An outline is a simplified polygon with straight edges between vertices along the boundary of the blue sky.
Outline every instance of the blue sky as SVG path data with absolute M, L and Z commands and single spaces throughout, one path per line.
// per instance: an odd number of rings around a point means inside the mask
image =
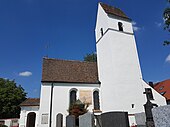
M 83 60 L 83 56 L 89 53 L 95 52 L 95 36 L 94 32 L 96 19 L 97 7 L 97 3 L 100 1 L 95 0 L 0 0 L 0 78 L 16 79 L 15 80 L 17 84 L 21 84 L 24 89 L 28 93 L 28 97 L 39 97 L 41 82 L 42 58 L 47 55 L 51 58 L 56 58 L 72 60 Z M 170 57 L 167 58 L 170 53 L 170 46 L 166 47 L 162 46 L 163 41 L 170 38 L 168 32 L 163 30 L 163 21 L 162 14 L 163 10 L 167 5 L 166 0 L 145 0 L 141 1 L 135 0 L 100 0 L 103 2 L 122 9 L 133 21 L 140 61 L 143 77 L 147 81 L 151 81 L 155 82 L 170 78 Z M 47 49 L 47 44 L 49 48 Z

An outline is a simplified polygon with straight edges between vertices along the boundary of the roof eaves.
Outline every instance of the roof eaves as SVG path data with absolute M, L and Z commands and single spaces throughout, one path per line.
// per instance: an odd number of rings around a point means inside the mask
M 81 84 L 101 84 L 101 82 L 100 81 L 92 82 L 74 82 L 60 81 L 43 81 L 42 79 L 41 83 L 68 83 Z
M 35 106 L 40 106 L 38 103 L 37 105 L 35 104 L 36 105 L 32 104 L 28 105 L 30 104 L 26 104 L 24 105 L 19 105 L 22 107 Z

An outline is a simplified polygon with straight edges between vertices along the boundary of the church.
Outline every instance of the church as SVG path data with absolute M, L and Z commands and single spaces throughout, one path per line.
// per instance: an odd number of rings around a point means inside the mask
M 129 120 L 130 124 L 135 123 L 135 119 L 134 114 L 144 112 L 144 105 L 148 98 L 154 103 L 158 105 L 166 105 L 166 100 L 148 84 L 143 80 L 139 61 L 135 38 L 133 30 L 132 21 L 124 12 L 117 8 L 108 5 L 103 3 L 99 3 L 98 8 L 95 31 L 96 37 L 97 62 L 91 62 L 68 60 L 64 60 L 49 58 L 43 58 L 42 79 L 41 89 L 40 102 L 38 113 L 36 120 L 39 122 L 34 126 L 45 127 L 56 127 L 56 116 L 60 113 L 64 115 L 63 122 L 65 126 L 65 118 L 68 114 L 69 105 L 79 99 L 81 102 L 89 104 L 88 110 L 94 114 L 98 114 L 113 111 L 124 111 L 128 112 L 129 116 Z M 150 94 L 147 97 L 143 92 L 149 91 Z

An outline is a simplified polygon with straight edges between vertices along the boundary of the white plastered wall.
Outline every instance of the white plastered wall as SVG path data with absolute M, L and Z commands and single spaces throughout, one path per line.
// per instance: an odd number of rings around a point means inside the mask
M 96 27 L 95 32 L 96 30 L 96 40 L 100 40 L 99 39 L 101 36 L 101 32 L 100 28 L 103 28 L 103 32 L 107 32 L 106 31 L 108 27 L 108 22 L 107 18 L 108 18 L 106 13 L 104 11 L 100 5 L 99 6 L 98 13 L 97 14 Z M 101 17 L 103 18 L 99 20 L 100 17 Z M 98 26 L 102 26 L 103 27 L 98 27 Z
M 79 91 L 82 90 L 87 90 L 91 91 L 91 94 L 93 94 L 93 91 L 97 89 L 99 90 L 99 95 L 100 93 L 100 85 L 98 84 L 81 84 L 63 83 L 55 83 L 53 88 L 53 92 L 52 109 L 52 120 L 51 127 L 56 126 L 56 117 L 58 113 L 64 114 L 63 115 L 63 124 L 65 127 L 66 123 L 66 116 L 68 115 L 69 101 L 70 90 L 74 88 L 77 89 L 77 99 L 79 99 Z M 41 115 L 46 113 L 50 114 L 50 107 L 51 89 L 51 84 L 47 84 L 49 83 L 42 85 L 42 88 L 41 86 L 43 97 L 45 94 L 46 98 L 41 98 L 40 116 L 40 126 L 43 127 L 48 127 L 49 125 L 49 121 L 48 124 L 41 124 Z M 92 100 L 92 104 L 88 107 L 89 111 L 92 112 L 93 110 L 93 98 Z M 91 95 L 92 97 L 94 96 L 92 95 Z M 100 95 L 99 96 L 100 98 Z M 47 100 L 44 100 L 45 99 Z M 49 116 L 50 118 L 50 115 Z
M 152 102 L 161 105 L 165 105 L 166 103 L 165 99 L 154 90 L 147 84 L 143 81 L 141 71 L 138 55 L 137 51 L 136 44 L 131 21 L 120 17 L 115 16 L 107 15 L 99 3 L 96 25 L 96 39 L 98 64 L 99 80 L 101 83 L 102 108 L 102 112 L 115 111 L 128 111 L 129 114 L 139 113 L 144 111 L 144 106 L 143 106 L 146 102 L 146 95 L 142 94 L 145 92 L 145 88 L 151 88 L 153 93 L 154 99 Z M 123 32 L 119 31 L 118 26 L 118 22 L 123 23 Z M 102 27 L 105 31 L 105 33 L 102 37 L 100 30 Z M 134 120 L 131 116 L 130 123 L 134 122 Z M 134 104 L 134 108 L 132 108 L 132 104 Z
M 35 127 L 38 127 L 39 121 L 39 106 L 25 106 L 21 107 L 20 117 L 19 122 L 19 127 L 26 127 L 27 121 L 27 115 L 32 112 L 34 112 L 36 115 L 35 123 Z
M 39 126 L 42 127 L 47 127 L 50 125 L 48 124 L 41 124 L 42 120 L 41 122 L 42 118 L 42 114 L 44 114 L 48 115 L 48 122 L 49 124 L 49 119 L 50 109 L 50 105 L 51 91 L 51 86 L 49 85 L 43 85 L 42 83 L 41 88 L 40 102 L 39 117 Z

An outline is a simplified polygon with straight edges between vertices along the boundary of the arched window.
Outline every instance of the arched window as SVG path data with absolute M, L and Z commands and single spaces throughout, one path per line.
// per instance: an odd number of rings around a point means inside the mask
M 77 90 L 76 89 L 72 89 L 70 92 L 70 105 L 74 103 L 76 101 L 77 97 L 76 93 L 77 95 Z
M 103 28 L 100 29 L 101 35 L 102 37 L 104 33 L 103 32 Z
M 119 31 L 123 31 L 123 24 L 120 22 L 118 22 Z
M 99 97 L 99 90 L 98 92 L 97 90 L 93 92 L 93 100 L 94 106 L 94 110 L 100 110 L 100 106 Z

